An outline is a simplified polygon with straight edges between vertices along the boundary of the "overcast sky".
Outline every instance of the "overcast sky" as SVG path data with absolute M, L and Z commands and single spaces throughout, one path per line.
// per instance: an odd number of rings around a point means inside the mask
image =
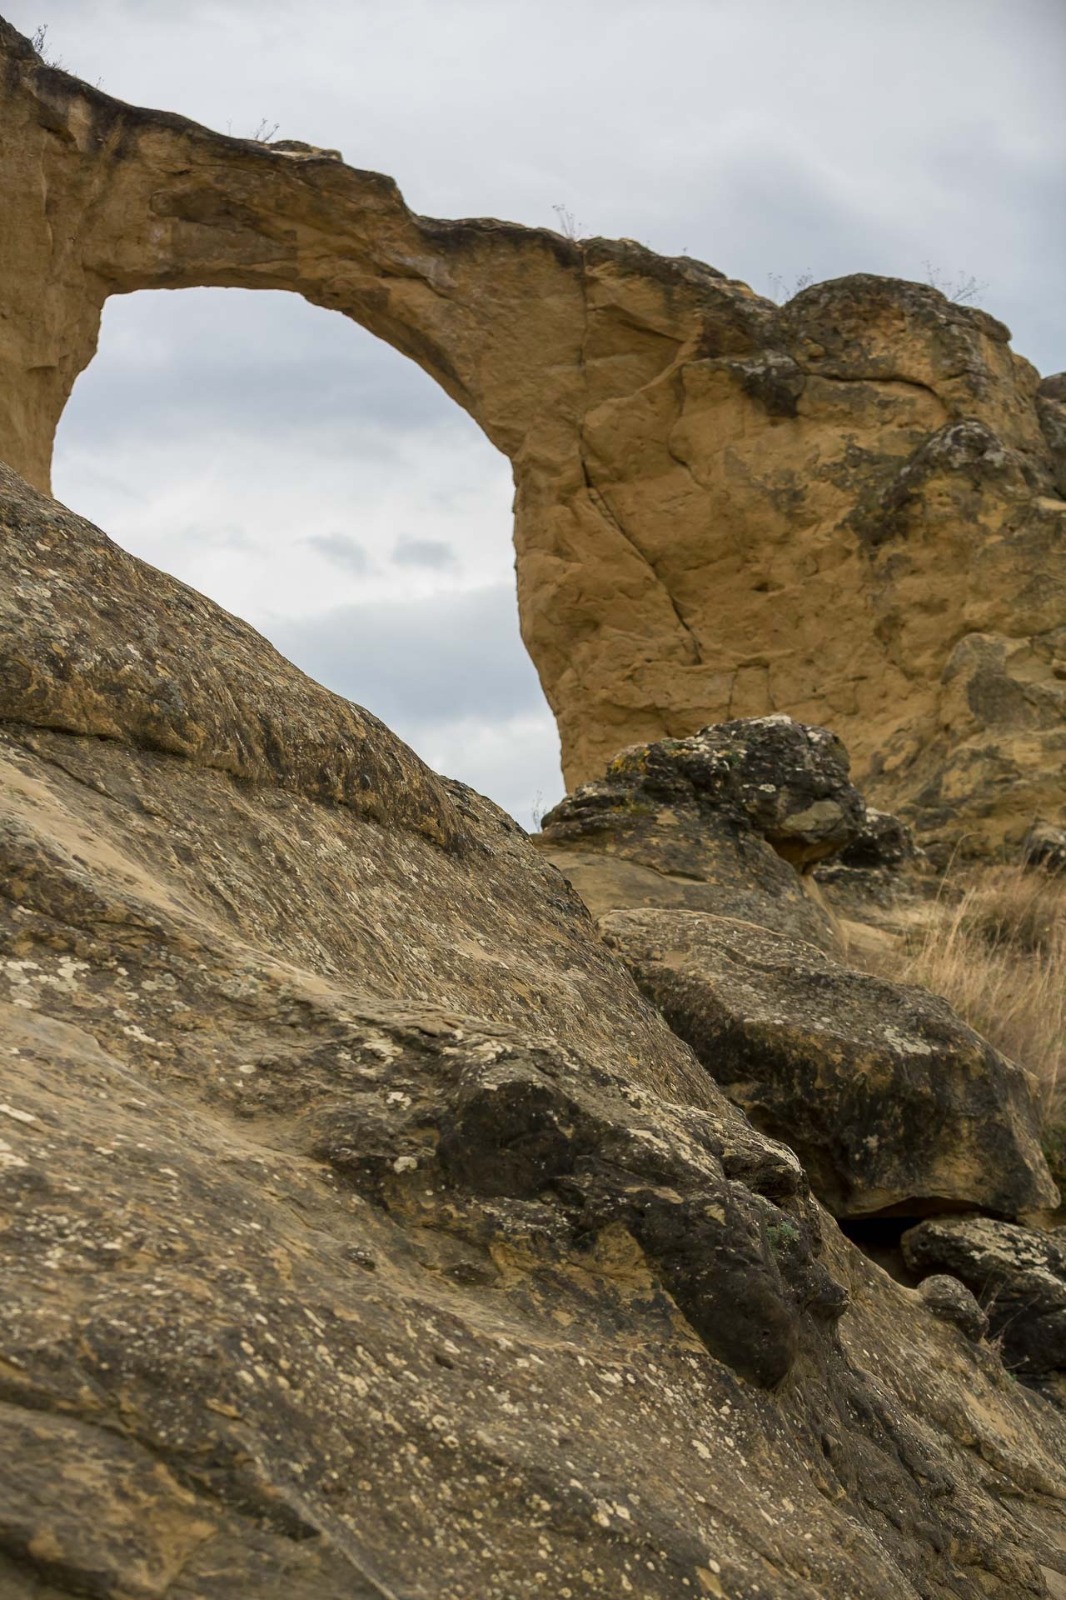
M 857 271 L 986 283 L 979 302 L 1013 327 L 1015 346 L 1046 372 L 1066 368 L 1064 295 L 1066 0 L 472 0 L 0 0 L 1 13 L 26 34 L 48 24 L 47 54 L 119 98 L 173 110 L 242 137 L 277 125 L 276 135 L 339 148 L 351 164 L 392 174 L 415 210 L 437 216 L 492 215 L 553 227 L 563 206 L 586 234 L 629 235 L 664 253 L 688 252 L 780 299 L 803 273 L 822 279 Z M 55 493 L 126 545 L 245 616 L 316 677 L 382 716 L 432 764 L 485 790 L 524 822 L 561 793 L 554 726 L 519 640 L 514 597 L 509 465 L 418 368 L 344 319 L 279 293 L 206 290 L 115 297 L 106 306 L 99 356 L 79 381 L 58 436 Z

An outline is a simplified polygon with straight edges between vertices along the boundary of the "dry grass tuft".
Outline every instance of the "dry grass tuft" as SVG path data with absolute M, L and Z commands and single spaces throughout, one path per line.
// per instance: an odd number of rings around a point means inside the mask
M 1050 1154 L 1060 1168 L 1066 1163 L 1066 881 L 1038 870 L 987 866 L 947 880 L 929 921 L 906 941 L 900 961 L 891 975 L 899 981 L 915 983 L 945 997 L 972 1027 L 1036 1078 Z

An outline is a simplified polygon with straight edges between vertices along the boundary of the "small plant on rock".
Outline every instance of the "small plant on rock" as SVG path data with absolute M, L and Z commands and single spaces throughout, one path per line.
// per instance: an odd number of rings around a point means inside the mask
M 64 63 L 60 58 L 49 53 L 47 47 L 47 41 L 49 29 L 49 24 L 41 24 L 35 30 L 31 37 L 31 43 L 33 48 L 45 65 L 57 70 L 63 70 Z
M 566 238 L 576 242 L 582 234 L 583 224 L 579 223 L 572 211 L 563 204 L 556 204 L 551 207 L 557 217 L 559 226 L 558 231 Z
M 989 287 L 988 283 L 980 281 L 973 275 L 960 271 L 952 278 L 928 260 L 924 263 L 926 270 L 926 282 L 955 304 L 966 304 L 977 303 L 980 297 Z
M 814 283 L 814 273 L 808 269 L 789 282 L 780 274 L 772 273 L 767 276 L 770 289 L 770 298 L 780 304 L 786 303 Z

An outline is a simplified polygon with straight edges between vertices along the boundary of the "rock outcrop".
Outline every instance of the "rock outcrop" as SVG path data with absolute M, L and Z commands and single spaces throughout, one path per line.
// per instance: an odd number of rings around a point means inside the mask
M 522 632 L 558 720 L 568 783 L 584 781 L 624 745 L 688 735 L 709 722 L 781 712 L 841 730 L 873 799 L 910 819 L 927 839 L 980 852 L 1018 841 L 1034 817 L 1061 827 L 1066 726 L 1066 569 L 1063 387 L 1012 353 L 1002 324 L 925 286 L 862 275 L 813 286 L 780 308 L 698 260 L 660 257 L 631 241 L 579 240 L 493 221 L 444 222 L 412 215 L 391 179 L 345 166 L 336 153 L 289 141 L 273 146 L 218 135 L 174 115 L 128 107 L 43 64 L 9 24 L 0 22 L 2 102 L 0 281 L 0 458 L 46 488 L 53 433 L 76 376 L 92 358 L 105 298 L 139 289 L 210 284 L 292 290 L 356 320 L 422 365 L 512 460 L 516 484 L 515 533 Z
M 933 994 L 852 968 L 845 957 L 865 939 L 878 949 L 878 928 L 837 914 L 873 913 L 900 892 L 899 875 L 914 858 L 913 842 L 897 818 L 868 809 L 851 780 L 848 751 L 830 731 L 775 716 L 706 727 L 690 739 L 662 741 L 621 751 L 599 780 L 584 784 L 546 815 L 535 843 L 583 897 L 602 937 L 714 1079 L 761 1130 L 797 1150 L 819 1199 L 841 1219 L 875 1214 L 924 1215 L 955 1205 L 1012 1217 L 1054 1207 L 1059 1195 L 1041 1150 L 1039 1113 L 1031 1081 Z
M 380 723 L 305 681 L 249 630 L 3 471 L 0 475 L 0 1180 L 6 1300 L 0 1343 L 0 1592 L 17 1600 L 88 1594 L 113 1600 L 254 1600 L 281 1589 L 295 1600 L 515 1600 L 536 1595 L 888 1600 L 1046 1597 L 1066 1570 L 1066 1417 L 1008 1377 L 997 1358 L 863 1258 L 812 1199 L 796 1156 L 747 1125 L 602 945 L 577 898 L 507 817 L 462 786 L 432 776 Z
M 1066 1412 L 1048 1366 L 1026 1368 L 1044 1397 L 1007 1373 L 958 1266 L 913 1290 L 889 1278 L 842 1236 L 791 1145 L 753 1127 L 616 959 L 553 858 L 616 928 L 702 929 L 745 911 L 745 968 L 784 943 L 845 1010 L 834 926 L 811 883 L 814 864 L 852 846 L 878 872 L 906 843 L 894 823 L 870 825 L 838 739 L 779 713 L 831 709 L 878 780 L 933 838 L 965 824 L 988 844 L 1059 803 L 1042 767 L 1062 742 L 1055 588 L 1033 577 L 1058 551 L 1062 395 L 1009 353 L 1000 325 L 916 287 L 863 278 L 818 287 L 780 311 L 700 263 L 490 222 L 442 223 L 410 215 L 392 182 L 296 140 L 266 147 L 118 103 L 45 64 L 0 20 L 0 199 L 0 757 L 0 1235 L 6 1271 L 0 1350 L 0 1592 L 14 1600 L 261 1600 L 485 1600 L 716 1597 L 720 1600 L 1046 1600 L 1066 1587 Z M 52 432 L 111 293 L 204 283 L 293 289 L 360 321 L 426 367 L 515 462 L 522 625 L 558 715 L 572 773 L 641 738 L 552 814 L 539 849 L 497 807 L 428 769 L 373 716 L 310 682 L 238 619 L 128 555 L 45 495 Z M 985 1162 L 983 1202 L 1009 1212 L 1048 1197 L 1007 1064 L 984 1054 L 970 1100 L 940 1096 L 959 1146 L 920 1192 L 971 1203 L 950 1172 Z M 853 1067 L 905 1090 L 881 1036 Z M 822 1087 L 840 1054 L 826 1030 L 803 1047 Z M 951 566 L 965 525 L 975 577 Z M 707 727 L 716 714 L 771 713 Z

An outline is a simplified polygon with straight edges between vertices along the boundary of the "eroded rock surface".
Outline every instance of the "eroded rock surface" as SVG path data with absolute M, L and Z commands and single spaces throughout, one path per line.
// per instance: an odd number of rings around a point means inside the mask
M 293 290 L 356 320 L 422 365 L 512 460 L 517 488 L 515 533 L 522 631 L 559 724 L 568 784 L 593 776 L 617 750 L 735 717 L 781 712 L 841 730 L 872 796 L 945 850 L 953 840 L 976 852 L 1018 841 L 1034 815 L 1062 826 L 1066 712 L 1066 564 L 1063 388 L 1011 352 L 1003 324 L 921 285 L 861 275 L 813 286 L 780 308 L 700 261 L 661 257 L 629 241 L 583 240 L 492 221 L 444 222 L 412 215 L 391 179 L 343 165 L 335 153 L 290 140 L 274 147 L 215 134 L 174 115 L 128 107 L 41 63 L 25 40 L 0 21 L 4 124 L 0 184 L 6 224 L 0 237 L 0 457 L 45 488 L 55 428 L 76 376 L 93 356 L 105 298 L 139 289 L 211 284 Z
M 1037 1597 L 1066 1565 L 1066 1422 L 850 1247 L 812 1199 L 795 1156 L 745 1123 L 599 942 L 580 902 L 507 817 L 460 785 L 433 778 L 373 719 L 300 679 L 252 631 L 111 547 L 97 531 L 5 476 L 0 484 L 0 593 L 22 596 L 0 614 L 0 1178 L 6 1304 L 0 1341 L 0 1591 L 16 1600 L 87 1594 L 121 1600 L 254 1600 L 281 1589 L 295 1600 L 511 1600 L 552 1594 L 783 1600 Z M 138 653 L 128 668 L 100 598 L 107 595 Z
M 745 922 L 668 909 L 607 912 L 597 923 L 604 940 L 625 960 L 645 995 L 659 1007 L 675 1032 L 690 1044 L 710 1074 L 759 1126 L 798 1151 L 820 1199 L 839 1217 L 852 1217 L 891 1209 L 918 1214 L 951 1204 L 1011 1215 L 1057 1205 L 1058 1195 L 1040 1149 L 1037 1102 L 1028 1076 L 964 1024 L 945 1001 L 914 986 L 903 986 L 848 968 L 815 949 Z

